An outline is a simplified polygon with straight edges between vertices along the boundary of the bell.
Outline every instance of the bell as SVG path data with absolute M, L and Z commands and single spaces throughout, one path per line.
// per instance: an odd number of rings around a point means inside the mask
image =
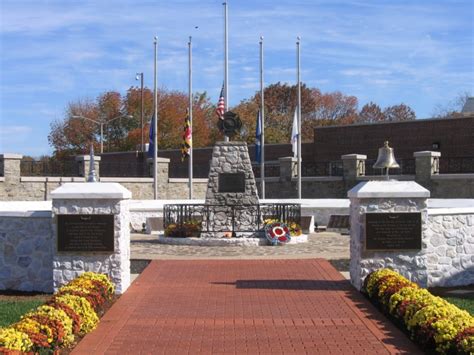
M 388 169 L 393 168 L 398 168 L 400 167 L 398 163 L 396 161 L 394 155 L 393 148 L 389 148 L 389 143 L 390 142 L 386 141 L 384 143 L 384 147 L 380 148 L 379 148 L 377 160 L 373 166 L 373 168 L 377 168 L 382 169 L 387 168 L 387 175 L 388 173 Z

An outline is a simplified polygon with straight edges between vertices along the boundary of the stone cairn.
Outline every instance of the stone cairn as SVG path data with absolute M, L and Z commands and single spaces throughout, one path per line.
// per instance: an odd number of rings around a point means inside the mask
M 209 210 L 209 226 L 207 221 L 203 221 L 203 231 L 210 230 L 201 234 L 202 238 L 221 238 L 229 235 L 233 229 L 246 232 L 237 232 L 233 237 L 258 237 L 258 206 L 259 202 L 258 193 L 246 142 L 219 142 L 214 146 L 210 169 L 205 202 Z M 232 209 L 235 213 L 232 219 Z

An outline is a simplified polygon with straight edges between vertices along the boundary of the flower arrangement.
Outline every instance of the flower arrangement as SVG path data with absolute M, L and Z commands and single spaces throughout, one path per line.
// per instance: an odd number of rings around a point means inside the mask
M 107 276 L 90 272 L 86 272 L 66 285 L 60 288 L 45 305 L 40 306 L 33 311 L 26 314 L 17 322 L 6 328 L 0 328 L 0 353 L 26 353 L 30 352 L 37 353 L 55 353 L 61 348 L 67 347 L 73 343 L 76 335 L 84 335 L 96 328 L 99 320 L 98 315 L 107 302 L 111 300 L 115 290 L 114 286 Z
M 194 237 L 198 237 L 201 231 L 201 222 L 196 220 L 192 220 L 183 223 L 183 225 L 171 224 L 166 228 L 164 233 L 166 237 L 174 237 L 181 238 Z
M 296 237 L 302 235 L 302 230 L 299 224 L 295 223 L 296 222 L 292 222 L 290 223 L 286 223 L 286 224 L 289 229 L 291 238 L 292 237 Z M 264 222 L 264 226 L 275 223 L 282 223 L 280 220 L 276 219 L 265 219 Z
M 279 222 L 273 222 L 265 225 L 265 235 L 270 244 L 275 245 L 280 245 L 285 244 L 291 240 L 290 231 L 287 225 L 283 223 Z
M 364 281 L 363 291 L 372 299 L 397 320 L 404 325 L 412 338 L 429 351 L 435 351 L 441 354 L 474 354 L 474 318 L 467 312 L 462 310 L 439 297 L 434 296 L 425 289 L 420 288 L 393 270 L 387 269 L 380 269 L 369 274 Z

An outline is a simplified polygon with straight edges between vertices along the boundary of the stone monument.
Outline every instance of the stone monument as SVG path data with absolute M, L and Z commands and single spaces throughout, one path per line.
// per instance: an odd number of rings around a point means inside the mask
M 130 284 L 130 218 L 128 201 L 132 193 L 117 183 L 68 183 L 61 186 L 52 192 L 52 224 L 54 245 L 53 250 L 53 285 L 55 291 L 60 287 L 86 271 L 90 271 L 108 274 L 111 279 L 116 286 L 116 293 L 123 294 Z
M 259 205 L 258 193 L 246 142 L 229 141 L 231 142 L 219 142 L 214 146 L 210 168 L 205 203 L 209 210 L 209 221 L 203 221 L 203 231 L 209 231 L 200 234 L 204 238 L 229 236 L 230 232 L 232 237 L 254 237 L 259 236 L 258 228 L 259 222 Z M 225 135 L 232 137 L 241 126 L 241 122 L 237 115 L 227 111 L 218 126 Z
M 351 232 L 350 249 L 350 273 L 351 283 L 360 291 L 363 281 L 370 272 L 382 268 L 387 267 L 397 271 L 412 281 L 426 287 L 428 282 L 427 267 L 426 242 L 423 229 L 427 219 L 427 199 L 430 195 L 429 191 L 413 181 L 395 181 L 375 181 L 361 182 L 347 193 L 350 200 L 350 228 Z

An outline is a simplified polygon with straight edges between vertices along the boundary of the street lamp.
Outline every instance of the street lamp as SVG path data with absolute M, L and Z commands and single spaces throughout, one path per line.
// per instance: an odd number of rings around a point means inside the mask
M 141 115 L 140 113 L 141 121 L 141 150 L 143 153 L 144 149 L 144 103 L 143 90 L 144 86 L 143 82 L 144 78 L 143 76 L 143 72 L 136 74 L 136 80 L 140 80 L 141 82 Z
M 72 118 L 78 118 L 87 120 L 95 123 L 100 125 L 100 139 L 101 155 L 103 152 L 103 129 L 104 125 L 106 125 L 118 119 L 122 118 L 126 118 L 130 119 L 134 117 L 130 115 L 121 115 L 113 118 L 109 120 L 102 119 L 98 121 L 81 115 L 73 115 Z

